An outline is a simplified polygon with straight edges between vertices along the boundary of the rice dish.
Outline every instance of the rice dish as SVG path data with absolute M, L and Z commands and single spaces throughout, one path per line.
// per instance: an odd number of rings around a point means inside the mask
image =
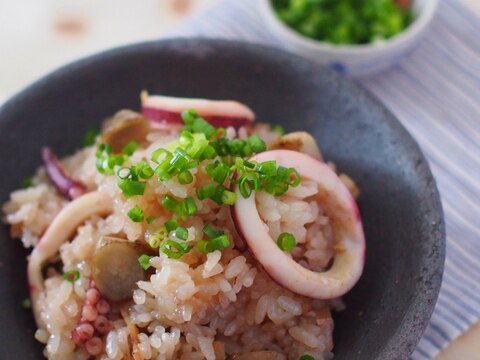
M 34 338 L 45 345 L 44 354 L 48 359 L 159 359 L 333 359 L 333 324 L 331 312 L 344 309 L 340 298 L 359 280 L 363 267 L 364 241 L 360 218 L 354 200 L 358 193 L 354 181 L 344 174 L 337 176 L 333 164 L 326 164 L 313 138 L 305 133 L 282 134 L 270 125 L 255 122 L 255 114 L 246 106 L 237 102 L 173 98 L 143 94 L 141 113 L 124 109 L 110 118 L 92 144 L 61 160 L 48 148 L 43 149 L 44 166 L 40 167 L 27 188 L 14 191 L 3 209 L 13 237 L 20 238 L 25 247 L 33 249 L 28 266 L 32 305 L 38 328 Z

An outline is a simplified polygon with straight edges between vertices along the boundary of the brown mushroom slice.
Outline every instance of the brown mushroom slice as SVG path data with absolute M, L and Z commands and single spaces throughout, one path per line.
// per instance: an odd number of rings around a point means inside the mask
M 138 258 L 141 251 L 138 245 L 125 239 L 111 236 L 106 236 L 101 239 L 92 259 L 92 276 L 95 282 L 96 286 L 103 295 L 110 300 L 117 301 L 123 300 L 131 298 L 133 290 L 136 288 L 136 283 L 144 278 L 145 272 L 138 262 Z
M 273 351 L 257 351 L 248 353 L 233 355 L 230 360 L 287 360 L 286 356 L 280 353 Z
M 319 191 L 316 198 L 328 215 L 333 226 L 336 248 L 341 249 L 335 255 L 332 266 L 326 272 L 317 272 L 307 269 L 285 254 L 277 245 L 268 232 L 268 228 L 260 216 L 256 206 L 255 194 L 245 199 L 236 185 L 237 200 L 233 208 L 233 216 L 237 228 L 242 235 L 250 250 L 266 271 L 277 283 L 295 293 L 312 298 L 323 299 L 329 299 L 341 296 L 348 292 L 357 282 L 363 271 L 365 251 L 365 240 L 360 215 L 355 201 L 346 187 L 343 183 L 327 164 L 318 161 L 307 155 L 298 152 L 287 150 L 274 150 L 263 152 L 251 158 L 255 161 L 262 162 L 272 160 L 276 161 L 278 165 L 295 168 L 301 176 L 317 183 Z
M 151 129 L 150 122 L 145 117 L 138 113 L 130 110 L 120 110 L 110 119 L 106 122 L 101 136 L 100 141 L 110 145 L 114 153 L 119 153 L 129 142 L 134 141 L 140 143 L 144 141 Z
M 33 311 L 37 325 L 43 324 L 40 317 L 40 310 L 38 307 L 38 298 L 43 289 L 43 283 L 42 268 L 48 259 L 52 258 L 58 251 L 60 247 L 64 242 L 68 241 L 75 232 L 78 226 L 87 219 L 95 215 L 99 216 L 103 216 L 107 215 L 113 211 L 113 207 L 111 199 L 106 193 L 95 191 L 81 196 L 71 202 L 64 207 L 61 212 L 57 215 L 33 250 L 29 258 L 27 269 Z
M 282 136 L 276 140 L 270 145 L 269 150 L 275 150 L 280 149 L 298 151 L 307 154 L 320 161 L 323 161 L 323 158 L 319 148 L 314 138 L 306 132 L 300 131 L 298 132 L 293 132 Z

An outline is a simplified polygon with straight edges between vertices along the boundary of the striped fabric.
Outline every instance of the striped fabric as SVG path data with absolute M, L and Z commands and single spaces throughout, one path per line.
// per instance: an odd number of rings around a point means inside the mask
M 480 20 L 455 0 L 442 0 L 434 23 L 426 37 L 417 48 L 392 69 L 359 82 L 363 86 L 371 91 L 386 104 L 417 140 L 429 161 L 441 193 L 447 223 L 447 255 L 444 279 L 436 309 L 427 329 L 411 359 L 431 359 L 450 342 L 480 318 L 480 101 Z M 168 36 L 195 36 L 218 37 L 250 41 L 283 47 L 268 31 L 258 14 L 256 0 L 224 0 L 219 5 L 192 19 Z

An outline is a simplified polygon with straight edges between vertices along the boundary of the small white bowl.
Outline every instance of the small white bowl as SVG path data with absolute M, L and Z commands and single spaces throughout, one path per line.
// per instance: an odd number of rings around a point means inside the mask
M 438 4 L 438 0 L 414 0 L 412 5 L 415 18 L 408 28 L 386 41 L 374 43 L 357 45 L 335 45 L 309 38 L 295 31 L 278 18 L 270 0 L 259 0 L 260 11 L 263 18 L 278 38 L 283 41 L 287 49 L 319 63 L 328 65 L 340 72 L 353 77 L 359 77 L 382 71 L 399 62 L 401 58 L 412 50 L 422 37 L 432 20 Z

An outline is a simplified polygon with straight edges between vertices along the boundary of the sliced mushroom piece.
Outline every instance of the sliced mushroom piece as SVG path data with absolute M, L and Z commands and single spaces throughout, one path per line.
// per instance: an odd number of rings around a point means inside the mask
M 119 153 L 129 142 L 134 141 L 140 143 L 144 141 L 151 129 L 150 122 L 145 117 L 138 113 L 130 110 L 120 110 L 110 119 L 105 123 L 100 140 L 103 143 L 109 144 L 111 146 L 114 153 Z
M 193 98 L 188 98 L 174 97 L 159 95 L 150 95 L 146 92 L 142 92 L 141 96 L 142 106 L 142 114 L 154 122 L 159 123 L 184 124 L 181 116 L 182 112 L 189 109 L 194 109 L 201 117 L 214 126 L 219 127 L 226 127 L 231 126 L 237 128 L 252 125 L 255 120 L 255 114 L 249 107 L 239 102 L 230 100 L 213 100 Z
M 42 268 L 48 259 L 52 258 L 56 254 L 63 243 L 69 240 L 76 230 L 79 225 L 89 218 L 95 215 L 99 216 L 103 216 L 107 215 L 113 211 L 113 205 L 110 197 L 105 193 L 96 191 L 96 192 L 87 193 L 67 204 L 52 222 L 38 244 L 34 248 L 29 258 L 27 268 L 33 310 L 36 322 L 41 327 L 40 309 L 38 307 L 38 302 L 39 296 L 43 289 L 43 283 Z
M 314 138 L 306 132 L 300 131 L 298 132 L 293 132 L 282 136 L 276 140 L 270 145 L 269 150 L 275 150 L 280 149 L 298 151 L 307 154 L 320 161 L 323 161 L 323 158 L 319 148 Z
M 233 355 L 230 360 L 287 360 L 286 356 L 280 353 L 273 351 L 255 351 L 255 352 Z
M 323 299 L 329 299 L 341 296 L 348 292 L 357 282 L 363 271 L 365 252 L 365 240 L 360 215 L 355 201 L 346 187 L 336 174 L 326 164 L 316 160 L 309 156 L 298 152 L 287 150 L 273 150 L 258 154 L 251 159 L 260 162 L 275 160 L 278 165 L 295 168 L 302 177 L 317 182 L 319 191 L 316 198 L 329 217 L 332 225 L 337 249 L 343 249 L 336 253 L 331 267 L 326 272 L 318 272 L 312 271 L 302 266 L 283 252 L 269 234 L 268 229 L 258 212 L 254 194 L 248 198 L 244 199 L 236 185 L 237 201 L 233 208 L 233 216 L 237 228 L 242 235 L 250 250 L 266 271 L 277 283 L 295 293 L 312 298 Z
M 123 300 L 131 298 L 133 291 L 136 287 L 137 282 L 144 279 L 145 273 L 143 269 L 138 262 L 138 258 L 142 251 L 138 245 L 125 239 L 111 236 L 104 236 L 100 241 L 92 260 L 92 276 L 95 283 L 101 294 L 110 300 L 117 301 Z

